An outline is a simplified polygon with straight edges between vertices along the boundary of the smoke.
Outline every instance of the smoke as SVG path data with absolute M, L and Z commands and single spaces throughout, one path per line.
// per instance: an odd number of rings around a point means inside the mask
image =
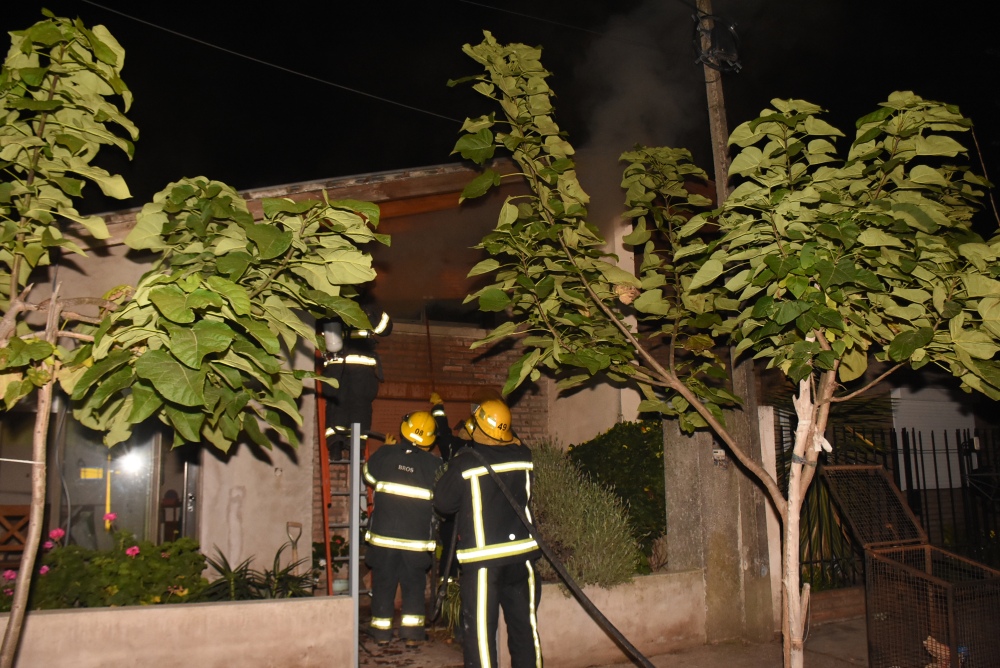
M 683 4 L 649 0 L 629 13 L 614 17 L 594 42 L 574 74 L 584 94 L 580 103 L 587 131 L 584 141 L 578 145 L 577 164 L 581 184 L 591 196 L 590 220 L 599 226 L 606 238 L 611 238 L 610 229 L 623 209 L 624 195 L 620 186 L 623 165 L 619 161 L 620 155 L 638 145 L 683 147 L 692 150 L 699 165 L 711 169 L 703 67 L 697 63 L 693 45 L 694 26 L 691 9 Z M 693 140 L 700 144 L 696 147 L 689 144 Z
M 693 25 L 690 10 L 681 4 L 650 0 L 628 14 L 613 18 L 581 63 L 575 76 L 587 83 L 591 95 L 582 103 L 587 113 L 589 135 L 584 149 L 590 152 L 615 154 L 631 148 L 636 144 L 663 145 L 675 143 L 704 122 L 704 86 L 701 66 L 696 64 L 692 44 Z

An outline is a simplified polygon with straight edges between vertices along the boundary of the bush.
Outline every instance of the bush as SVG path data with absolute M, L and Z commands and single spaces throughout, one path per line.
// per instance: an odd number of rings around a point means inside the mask
M 208 582 L 201 576 L 207 562 L 193 539 L 185 538 L 157 545 L 145 540 L 137 540 L 129 531 L 115 531 L 114 536 L 115 547 L 107 550 L 92 550 L 76 545 L 55 545 L 43 555 L 28 605 L 33 609 L 81 608 L 189 602 L 198 599 Z M 8 587 L 0 594 L 0 610 L 10 610 L 14 576 L 24 576 L 12 572 L 4 577 L 9 581 Z
M 647 558 L 653 555 L 657 540 L 667 532 L 665 498 L 662 423 L 658 420 L 619 423 L 590 441 L 569 448 L 569 457 L 583 473 L 596 482 L 610 488 L 627 507 L 632 531 Z
M 314 578 L 311 572 L 298 572 L 308 560 L 304 558 L 281 567 L 281 556 L 284 550 L 292 545 L 287 541 L 277 551 L 273 559 L 272 568 L 259 571 L 251 568 L 252 556 L 233 568 L 223 553 L 216 547 L 216 558 L 207 560 L 208 564 L 219 573 L 219 577 L 210 583 L 202 593 L 202 600 L 215 601 L 234 601 L 304 597 L 313 595 Z
M 535 480 L 532 497 L 532 510 L 538 533 L 565 566 L 568 573 L 579 585 L 594 584 L 607 588 L 630 581 L 643 560 L 641 550 L 630 529 L 627 511 L 622 502 L 606 488 L 586 478 L 559 448 L 545 443 L 533 448 Z M 540 575 L 545 580 L 551 581 L 560 579 L 546 559 L 539 562 Z

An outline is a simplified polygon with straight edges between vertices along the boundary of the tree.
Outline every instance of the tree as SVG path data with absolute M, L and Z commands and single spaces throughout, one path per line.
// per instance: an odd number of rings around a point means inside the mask
M 623 240 L 637 250 L 638 268 L 621 267 L 587 217 L 588 198 L 575 177 L 573 149 L 556 123 L 539 49 L 519 44 L 501 45 L 488 32 L 481 44 L 462 48 L 485 72 L 462 80 L 498 104 L 503 112 L 466 120 L 454 151 L 482 165 L 499 149 L 510 152 L 531 192 L 505 201 L 495 228 L 479 245 L 490 254 L 469 275 L 492 275 L 492 282 L 470 296 L 485 311 L 508 311 L 511 317 L 476 345 L 516 336 L 526 351 L 511 367 L 504 394 L 545 371 L 558 377 L 561 390 L 600 376 L 637 385 L 644 397 L 639 410 L 678 420 L 682 431 L 709 428 L 763 487 L 783 523 L 783 631 L 786 666 L 800 666 L 809 587 L 799 585 L 799 513 L 821 452 L 831 448 L 824 435 L 831 405 L 858 396 L 899 369 L 931 364 L 948 370 L 966 389 L 1000 399 L 999 237 L 986 241 L 973 230 L 972 217 L 988 184 L 959 162 L 967 151 L 955 138 L 972 126 L 955 107 L 923 99 L 910 92 L 896 92 L 857 123 L 857 134 L 842 156 L 834 143 L 844 134 L 821 119 L 821 108 L 801 100 L 776 100 L 758 118 L 737 126 L 728 143 L 740 148 L 729 171 L 740 183 L 715 210 L 693 185 L 707 178 L 683 149 L 639 147 L 623 155 L 626 216 L 634 220 L 634 230 Z M 729 347 L 782 371 L 798 387 L 794 403 L 798 418 L 787 496 L 727 430 L 723 410 L 740 402 L 726 386 L 729 370 L 721 353 Z M 468 185 L 462 197 L 477 197 L 501 182 L 501 175 L 488 168 Z
M 355 300 L 356 286 L 375 278 L 370 258 L 358 245 L 388 238 L 374 233 L 380 216 L 376 205 L 356 201 L 264 200 L 265 222 L 257 224 L 240 195 L 228 185 L 202 177 L 173 182 L 144 206 L 126 244 L 159 255 L 135 288 L 121 285 L 101 297 L 63 299 L 58 282 L 47 299 L 31 302 L 31 294 L 58 253 L 87 254 L 64 234 L 68 223 L 78 225 L 97 240 L 109 236 L 103 218 L 79 215 L 72 205 L 87 181 L 96 183 L 107 196 L 130 197 L 125 181 L 92 164 L 102 145 L 115 145 L 131 157 L 138 132 L 125 115 L 132 95 L 120 77 L 125 51 L 103 26 L 92 27 L 42 11 L 47 19 L 12 35 L 12 45 L 0 74 L 0 283 L 0 386 L 6 410 L 33 394 L 36 398 L 36 420 L 33 438 L 31 516 L 21 569 L 31 575 L 42 530 L 48 421 L 56 381 L 74 400 L 74 415 L 86 426 L 102 432 L 108 447 L 128 438 L 134 425 L 154 417 L 172 429 L 174 444 L 205 441 L 225 452 L 244 435 L 261 447 L 272 448 L 272 438 L 297 446 L 296 428 L 302 421 L 297 401 L 313 370 L 293 369 L 292 356 L 297 347 L 324 347 L 310 320 L 336 316 L 357 327 L 371 326 Z M 24 619 L 31 577 L 19 577 L 0 656 L 0 667 L 12 666 Z

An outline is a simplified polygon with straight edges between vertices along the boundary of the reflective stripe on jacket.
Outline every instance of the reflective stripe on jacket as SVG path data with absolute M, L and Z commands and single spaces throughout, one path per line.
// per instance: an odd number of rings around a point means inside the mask
M 530 449 L 520 444 L 489 446 L 474 443 L 459 451 L 450 459 L 448 468 L 435 487 L 434 506 L 444 515 L 456 514 L 458 526 L 458 538 L 456 556 L 461 563 L 474 563 L 490 566 L 536 558 L 541 555 L 537 544 L 506 497 L 477 458 L 467 451 L 471 448 L 482 455 L 512 493 L 519 507 L 531 522 L 530 502 L 533 466 Z
M 433 551 L 436 547 L 436 541 L 432 533 L 431 519 L 433 514 L 432 505 L 434 479 L 441 463 L 440 458 L 404 440 L 395 445 L 384 445 L 374 452 L 364 466 L 364 479 L 374 490 L 373 509 L 365 539 L 371 544 L 394 549 L 414 551 Z

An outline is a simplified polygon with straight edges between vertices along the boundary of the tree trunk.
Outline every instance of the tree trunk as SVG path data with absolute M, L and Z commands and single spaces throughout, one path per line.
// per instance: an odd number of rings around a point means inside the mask
M 46 490 L 46 459 L 47 441 L 54 382 L 51 380 L 39 389 L 37 396 L 37 412 L 33 436 L 32 459 L 32 492 L 28 532 L 16 584 L 7 626 L 0 651 L 0 668 L 12 668 L 24 622 L 27 609 L 31 581 L 43 527 Z
M 800 529 L 801 511 L 806 493 L 813 479 L 818 456 L 818 445 L 825 430 L 829 405 L 818 406 L 812 394 L 812 376 L 800 381 L 798 395 L 793 401 L 798 420 L 789 475 L 787 511 L 784 529 L 783 574 L 783 656 L 785 668 L 802 668 L 804 661 L 804 638 L 810 595 L 810 584 L 801 585 L 800 542 Z M 832 390 L 833 376 L 825 373 L 819 385 L 818 398 L 823 401 Z
M 28 531 L 7 625 L 0 650 L 0 668 L 13 668 L 15 658 L 27 611 L 30 587 L 43 526 L 46 494 L 46 466 L 47 446 L 55 379 L 56 365 L 50 362 L 43 362 L 40 369 L 48 375 L 49 380 L 38 389 L 32 452 L 32 494 L 30 507 Z M 53 290 L 48 309 L 44 337 L 49 343 L 54 343 L 62 310 L 58 298 L 60 287 L 58 283 Z

